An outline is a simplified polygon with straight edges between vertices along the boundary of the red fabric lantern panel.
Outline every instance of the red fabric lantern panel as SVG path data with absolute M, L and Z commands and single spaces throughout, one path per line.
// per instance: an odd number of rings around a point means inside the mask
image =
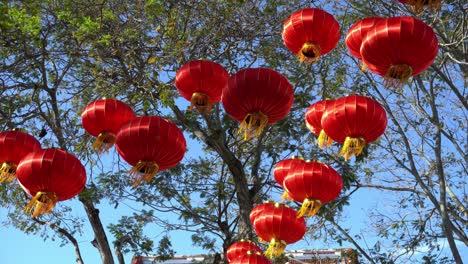
M 296 201 L 302 203 L 302 207 L 298 212 L 298 217 L 305 216 L 312 216 L 316 214 L 322 205 L 336 199 L 341 191 L 343 184 L 340 175 L 331 167 L 325 164 L 315 161 L 304 161 L 297 165 L 288 174 L 284 180 L 284 187 L 290 197 Z
M 258 215 L 264 210 L 268 207 L 274 207 L 275 203 L 270 201 L 267 201 L 267 202 L 260 204 L 254 207 L 250 213 L 250 215 L 249 215 L 251 223 L 253 223 Z
M 281 255 L 287 245 L 299 241 L 304 235 L 306 231 L 306 225 L 303 217 L 296 218 L 297 212 L 293 209 L 281 204 L 277 203 L 272 206 L 266 206 L 255 218 L 253 224 L 256 234 L 264 241 L 269 242 L 269 246 L 264 255 L 269 258 L 277 257 Z
M 333 16 L 323 10 L 316 8 L 308 8 L 294 12 L 286 21 L 285 20 L 282 35 L 285 46 L 295 54 L 297 54 L 301 62 L 311 63 L 317 61 L 319 57 L 329 52 L 334 49 L 338 42 L 340 37 L 340 26 Z
M 248 139 L 254 136 L 259 136 L 266 124 L 273 124 L 286 116 L 289 112 L 293 102 L 293 90 L 292 86 L 284 76 L 273 70 L 265 68 L 250 68 L 242 70 L 231 76 L 223 90 L 222 101 L 225 111 L 233 118 L 241 123 L 239 133 L 244 132 L 244 139 Z
M 39 141 L 32 136 L 26 133 L 16 130 L 12 131 L 5 131 L 0 133 L 0 182 L 9 182 L 13 181 L 16 176 L 16 170 L 18 165 L 23 158 L 28 154 L 35 151 L 41 149 L 41 145 Z
M 263 251 L 254 243 L 250 241 L 246 240 L 242 240 L 231 244 L 227 250 L 226 255 L 228 262 L 232 262 L 236 259 L 245 255 L 249 252 L 254 253 L 258 252 L 258 253 L 262 254 Z
M 240 256 L 236 258 L 231 262 L 229 263 L 234 264 L 271 264 L 271 263 L 268 259 L 261 255 L 261 253 L 257 252 L 248 252 L 242 256 Z
M 134 178 L 134 187 L 138 186 L 143 180 L 148 182 L 155 176 L 158 171 L 163 171 L 175 167 L 182 159 L 186 150 L 186 142 L 182 132 L 177 126 L 168 120 L 155 116 L 144 116 L 136 118 L 122 126 L 117 135 L 116 148 L 120 156 L 128 163 L 134 167 L 129 172 Z
M 322 117 L 322 127 L 326 134 L 338 143 L 344 144 L 340 153 L 347 161 L 352 155 L 360 155 L 365 145 L 378 139 L 385 131 L 387 124 L 387 119 L 385 110 L 379 103 L 368 97 L 357 95 L 350 95 L 336 100 L 324 113 Z
M 440 9 L 442 1 L 443 0 L 398 0 L 399 2 L 413 6 L 415 14 L 416 13 L 420 13 L 422 10 L 424 6 L 430 7 L 431 9 L 436 10 Z
M 309 106 L 306 112 L 305 119 L 305 123 L 309 130 L 314 134 L 318 136 L 317 142 L 319 147 L 324 148 L 328 147 L 334 142 L 331 138 L 326 135 L 322 128 L 321 123 L 322 116 L 324 112 L 333 102 L 333 100 L 321 100 Z
M 57 202 L 67 200 L 79 194 L 86 184 L 86 172 L 84 167 L 76 157 L 60 149 L 51 148 L 47 149 L 43 149 L 30 153 L 23 158 L 19 164 L 17 170 L 17 177 L 20 184 L 25 191 L 33 197 L 24 210 L 32 213 L 33 217 L 50 212 L 54 207 Z
M 303 162 L 303 158 L 294 156 L 292 158 L 279 161 L 276 165 L 275 165 L 273 174 L 274 176 L 275 181 L 283 188 L 283 183 L 284 179 L 296 164 L 300 164 Z M 284 200 L 290 200 L 289 196 L 288 196 L 287 192 L 284 192 L 281 198 Z
M 226 83 L 229 76 L 227 71 L 220 64 L 206 60 L 195 60 L 187 63 L 178 70 L 176 74 L 175 84 L 180 94 L 187 100 L 191 102 L 190 111 L 195 106 L 200 113 L 206 114 L 210 112 L 212 104 L 219 102 L 221 99 L 222 90 Z
M 387 82 L 387 86 L 393 86 L 398 87 L 407 82 L 409 77 L 417 75 L 424 71 L 432 64 L 438 53 L 438 41 L 433 29 L 423 22 L 413 17 L 393 17 L 379 21 L 375 25 L 368 33 L 361 46 L 361 54 L 363 62 L 367 65 L 368 69 L 386 78 Z
M 91 135 L 97 139 L 93 144 L 93 148 L 97 153 L 101 153 L 110 149 L 115 143 L 117 133 L 122 125 L 136 117 L 133 111 L 127 104 L 115 99 L 100 99 L 90 103 L 84 110 L 81 115 L 83 128 Z
M 352 56 L 360 60 L 362 59 L 360 52 L 361 46 L 363 41 L 367 35 L 368 31 L 373 28 L 375 24 L 379 21 L 383 19 L 379 17 L 369 17 L 358 21 L 353 24 L 349 29 L 346 36 L 346 42 L 345 40 L 346 45 Z

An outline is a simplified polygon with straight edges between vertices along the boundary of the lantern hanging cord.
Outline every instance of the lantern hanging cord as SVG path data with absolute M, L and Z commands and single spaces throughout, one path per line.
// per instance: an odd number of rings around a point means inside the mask
M 406 64 L 400 64 L 398 65 L 391 65 L 384 76 L 385 80 L 384 86 L 388 88 L 392 87 L 397 90 L 399 90 L 406 84 L 413 73 L 412 67 Z
M 350 157 L 355 156 L 357 156 L 361 154 L 366 144 L 366 142 L 364 138 L 360 137 L 358 138 L 346 137 L 342 148 L 339 153 L 339 155 L 344 157 L 345 161 L 348 161 Z
M 268 117 L 264 114 L 262 112 L 258 111 L 259 112 L 255 112 L 247 114 L 240 126 L 238 132 L 238 134 L 242 133 L 243 130 L 244 132 L 244 140 L 248 140 L 253 137 L 258 137 L 268 123 Z
M 157 163 L 153 161 L 139 161 L 129 172 L 130 175 L 133 179 L 133 183 L 132 187 L 135 188 L 139 186 L 143 181 L 150 182 L 157 173 L 159 171 L 159 167 Z
M 264 253 L 265 256 L 270 259 L 279 257 L 284 251 L 287 245 L 287 243 L 283 240 L 276 240 L 275 238 L 271 239 L 271 240 L 267 249 Z
M 16 170 L 17 166 L 14 163 L 10 162 L 4 162 L 0 168 L 0 183 L 6 182 L 10 182 L 14 180 L 16 176 Z
M 310 64 L 317 61 L 319 58 L 321 54 L 321 49 L 319 45 L 311 42 L 305 42 L 300 50 L 297 55 L 298 56 L 301 63 L 303 62 L 307 64 Z
M 189 108 L 190 112 L 192 110 L 194 106 L 195 106 L 198 112 L 202 114 L 208 114 L 211 110 L 211 108 L 212 104 L 211 104 L 209 96 L 207 94 L 200 92 L 194 92 L 191 98 L 191 104 Z
M 304 199 L 304 200 L 300 209 L 297 213 L 297 218 L 304 217 L 311 217 L 315 215 L 318 212 L 322 205 L 321 201 L 317 200 L 307 199 L 308 198 Z
M 323 149 L 329 147 L 330 147 L 333 142 L 333 139 L 328 136 L 323 129 L 320 132 L 319 137 L 317 139 L 317 143 L 319 147 L 319 148 Z
M 32 213 L 32 217 L 36 217 L 43 214 L 49 213 L 55 206 L 58 201 L 58 199 L 55 193 L 53 192 L 37 192 L 36 194 L 26 206 L 24 211 L 28 214 Z
M 92 146 L 93 150 L 97 153 L 100 154 L 104 152 L 108 152 L 111 147 L 115 144 L 116 140 L 116 136 L 114 133 L 108 132 L 101 132 L 96 139 Z

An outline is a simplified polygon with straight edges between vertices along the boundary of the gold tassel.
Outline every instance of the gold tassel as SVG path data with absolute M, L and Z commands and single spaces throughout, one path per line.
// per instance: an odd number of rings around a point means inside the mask
M 134 188 L 138 187 L 141 183 L 143 181 L 150 182 L 155 175 L 156 175 L 159 170 L 159 166 L 153 161 L 139 161 L 129 172 L 130 176 L 133 178 L 134 182 L 132 186 Z
M 53 192 L 37 192 L 36 194 L 26 206 L 24 210 L 27 214 L 31 214 L 32 212 L 32 217 L 36 217 L 43 214 L 49 213 L 55 206 L 58 200 L 57 195 Z
M 306 198 L 303 202 L 301 207 L 299 211 L 297 213 L 297 218 L 304 217 L 311 217 L 315 215 L 318 212 L 322 205 L 321 201 L 317 200 L 310 200 Z
M 385 80 L 384 86 L 387 88 L 393 87 L 396 90 L 401 90 L 406 83 L 408 83 L 409 78 L 412 76 L 413 71 L 411 67 L 411 66 L 405 64 L 402 64 L 398 65 L 393 65 L 389 68 L 384 76 Z
M 360 60 L 359 65 L 361 72 L 366 72 L 368 68 L 368 67 L 362 60 L 361 62 Z
M 98 135 L 98 136 L 92 146 L 93 149 L 96 153 L 101 154 L 104 152 L 108 152 L 111 147 L 115 144 L 116 140 L 116 135 L 110 132 L 103 132 Z
M 357 156 L 361 154 L 366 144 L 365 140 L 361 137 L 357 138 L 346 137 L 342 148 L 339 153 L 340 156 L 344 156 L 346 162 L 347 161 L 348 161 L 350 157 L 355 156 Z
M 243 130 L 244 132 L 244 140 L 248 140 L 253 137 L 258 137 L 268 123 L 268 117 L 264 114 L 261 112 L 253 112 L 255 113 L 250 113 L 246 115 L 246 116 L 239 127 L 238 134 L 242 133 Z
M 307 42 L 303 44 L 302 49 L 298 52 L 297 56 L 299 57 L 299 61 L 302 63 L 310 64 L 314 62 L 318 61 L 319 58 L 321 54 L 321 50 L 320 46 L 311 42 Z
M 330 147 L 333 142 L 333 139 L 328 136 L 323 129 L 320 132 L 319 136 L 317 140 L 317 145 L 318 143 L 319 148 L 323 149 L 329 147 Z
M 274 238 L 270 241 L 269 246 L 265 252 L 264 253 L 265 256 L 270 259 L 279 257 L 284 251 L 287 245 L 285 241 L 284 240 L 278 241 Z
M 281 196 L 281 200 L 288 201 L 292 201 L 293 199 L 291 198 L 287 192 L 288 191 L 284 191 L 282 195 Z
M 16 175 L 16 170 L 17 166 L 13 163 L 9 162 L 4 162 L 0 168 L 0 183 L 7 182 L 11 182 L 15 179 Z
M 212 104 L 210 102 L 208 95 L 198 92 L 194 92 L 191 99 L 191 104 L 189 108 L 189 109 L 191 112 L 194 106 L 195 106 L 198 112 L 202 114 L 206 114 L 210 113 Z

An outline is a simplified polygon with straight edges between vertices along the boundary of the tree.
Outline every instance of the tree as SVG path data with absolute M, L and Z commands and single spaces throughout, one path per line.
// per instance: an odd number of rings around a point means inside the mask
M 0 20 L 1 63 L 0 68 L 1 91 L 0 124 L 2 130 L 23 127 L 41 139 L 42 145 L 59 147 L 77 155 L 88 168 L 88 185 L 78 197 L 86 212 L 85 220 L 66 217 L 73 211 L 65 203 L 48 215 L 36 218 L 25 215 L 21 209 L 28 199 L 17 184 L 0 184 L 0 203 L 10 211 L 2 220 L 24 231 L 44 236 L 57 235 L 75 247 L 77 263 L 83 263 L 76 237 L 80 234 L 83 221 L 89 222 L 95 235 L 95 243 L 104 263 L 114 263 L 111 247 L 113 243 L 119 263 L 123 263 L 122 253 L 154 253 L 154 242 L 141 231 L 146 224 L 158 224 L 169 230 L 179 229 L 192 233 L 192 242 L 211 252 L 219 253 L 238 238 L 255 238 L 248 216 L 254 205 L 281 192 L 272 179 L 272 167 L 280 160 L 295 154 L 325 161 L 335 167 L 343 177 L 345 187 L 339 199 L 323 207 L 311 225 L 320 227 L 314 238 L 327 234 L 334 240 L 352 242 L 364 259 L 372 263 L 393 263 L 409 257 L 423 245 L 438 250 L 438 241 L 447 240 L 454 261 L 462 263 L 456 241 L 467 245 L 466 175 L 468 166 L 466 72 L 467 74 L 466 13 L 460 1 L 445 1 L 438 12 L 426 11 L 419 16 L 439 35 L 440 51 L 435 63 L 401 90 L 392 91 L 383 87 L 381 78 L 370 72 L 361 72 L 342 43 L 332 52 L 310 66 L 301 64 L 285 49 L 281 39 L 282 22 L 294 11 L 312 5 L 330 10 L 340 23 L 343 36 L 353 22 L 365 16 L 413 15 L 411 9 L 395 1 L 288 1 L 94 1 L 28 1 L 2 1 Z M 245 67 L 268 67 L 280 71 L 295 86 L 295 102 L 288 117 L 268 129 L 256 140 L 244 141 L 236 133 L 238 126 L 217 104 L 209 116 L 186 111 L 174 86 L 175 72 L 188 60 L 206 58 L 222 64 L 231 74 Z M 103 96 L 118 98 L 130 104 L 138 115 L 162 115 L 175 122 L 195 146 L 200 146 L 203 155 L 187 157 L 178 167 L 158 174 L 152 182 L 133 189 L 126 174 L 128 168 L 119 160 L 112 164 L 105 164 L 90 149 L 90 138 L 80 126 L 80 111 L 91 101 Z M 304 113 L 309 104 L 322 98 L 337 97 L 347 93 L 359 93 L 374 97 L 386 108 L 389 121 L 387 131 L 378 143 L 368 146 L 365 155 L 346 163 L 336 155 L 336 147 L 325 151 L 318 149 L 303 123 Z M 355 191 L 368 188 L 389 192 L 393 199 L 385 202 L 393 206 L 391 211 L 376 210 L 372 216 L 379 241 L 371 250 L 366 249 L 341 220 L 341 211 Z M 106 228 L 102 224 L 98 208 L 110 202 L 117 210 L 122 201 L 134 201 L 141 209 Z M 165 235 L 157 247 L 164 255 L 171 254 L 170 242 Z M 169 222 L 160 216 L 164 211 L 179 215 L 179 222 Z M 385 241 L 391 241 L 393 248 L 381 248 Z M 426 259 L 436 261 L 438 257 L 429 254 Z M 116 239 L 110 242 L 109 233 Z

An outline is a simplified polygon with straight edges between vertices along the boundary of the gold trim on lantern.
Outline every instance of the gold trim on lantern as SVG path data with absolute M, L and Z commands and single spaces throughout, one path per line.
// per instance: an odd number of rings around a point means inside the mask
M 267 249 L 264 253 L 265 256 L 270 259 L 279 257 L 284 251 L 287 245 L 287 243 L 283 240 L 278 241 L 275 238 L 271 239 L 271 240 Z
M 58 199 L 55 193 L 53 192 L 37 192 L 36 194 L 26 206 L 24 210 L 27 214 L 31 214 L 32 212 L 32 217 L 36 217 L 40 215 L 48 213 L 52 211 L 58 201 Z
M 100 154 L 104 152 L 108 152 L 111 147 L 115 144 L 116 140 L 116 136 L 114 133 L 108 132 L 103 132 L 98 135 L 98 136 L 92 146 L 93 150 L 97 153 Z
M 301 207 L 297 213 L 297 218 L 304 217 L 311 217 L 315 215 L 319 210 L 321 208 L 322 204 L 320 200 L 310 200 L 306 198 L 303 202 Z
M 250 113 L 246 115 L 239 128 L 238 133 L 239 134 L 243 132 L 244 132 L 244 140 L 248 140 L 253 137 L 258 137 L 268 123 L 268 118 L 266 115 L 259 111 L 259 112 Z
M 212 104 L 211 105 L 209 97 L 207 94 L 199 92 L 194 92 L 191 99 L 191 104 L 189 108 L 191 112 L 194 106 L 195 106 L 198 112 L 202 114 L 206 114 L 210 113 Z
M 319 58 L 321 54 L 321 49 L 319 45 L 311 42 L 307 42 L 305 43 L 304 43 L 301 49 L 298 53 L 299 61 L 302 63 L 310 64 L 317 61 Z
M 129 172 L 130 176 L 132 177 L 134 182 L 133 183 L 132 187 L 137 188 L 143 181 L 150 182 L 157 173 L 159 171 L 159 167 L 156 162 L 152 161 L 139 161 Z
M 401 64 L 397 65 L 391 65 L 384 76 L 385 80 L 384 86 L 388 88 L 391 87 L 396 88 L 394 89 L 399 90 L 406 84 L 413 73 L 412 67 L 406 64 Z
M 364 138 L 360 137 L 358 138 L 346 137 L 342 148 L 339 153 L 339 155 L 344 157 L 345 161 L 348 161 L 350 157 L 355 156 L 357 156 L 361 154 L 366 144 L 366 142 Z
M 16 164 L 15 164 L 11 162 L 4 162 L 0 168 L 0 183 L 7 182 L 11 182 L 15 179 L 16 175 L 16 168 L 17 168 Z

